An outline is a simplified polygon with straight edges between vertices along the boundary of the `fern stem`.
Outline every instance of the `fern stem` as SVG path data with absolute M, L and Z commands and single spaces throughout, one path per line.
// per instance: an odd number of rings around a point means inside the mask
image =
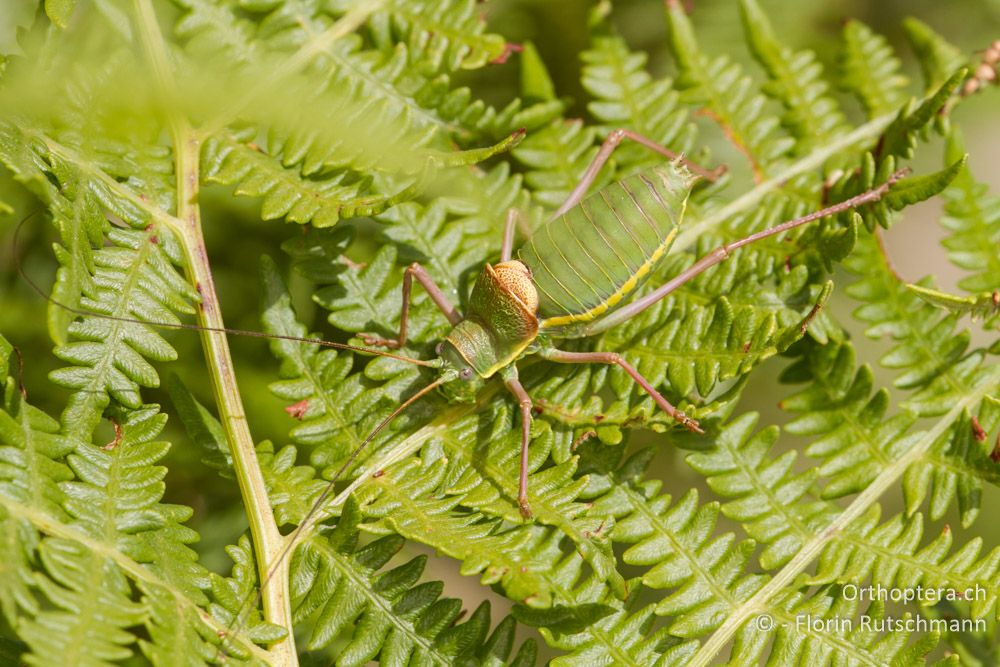
M 225 327 L 211 269 L 201 224 L 199 196 L 201 138 L 178 108 L 179 99 L 175 82 L 170 69 L 164 41 L 150 0 L 134 0 L 142 43 L 155 74 L 166 105 L 174 146 L 176 185 L 176 216 L 181 225 L 177 231 L 183 248 L 187 275 L 202 297 L 196 318 L 203 329 L 200 335 L 220 419 L 226 433 L 235 473 L 246 510 L 255 553 L 265 620 L 287 628 L 286 637 L 271 647 L 274 664 L 296 666 L 298 662 L 292 627 L 291 603 L 288 584 L 288 560 L 277 558 L 281 553 L 283 540 L 272 513 L 267 489 L 245 413 L 226 336 L 221 330 Z
M 688 663 L 689 667 L 700 667 L 715 663 L 715 657 L 752 616 L 767 612 L 767 605 L 774 596 L 791 585 L 796 578 L 817 558 L 828 543 L 839 535 L 854 521 L 863 515 L 883 493 L 896 484 L 908 468 L 928 452 L 934 444 L 956 421 L 964 411 L 970 411 L 990 392 L 1000 383 L 1000 366 L 994 366 L 987 375 L 980 377 L 976 387 L 957 403 L 894 462 L 886 467 L 873 481 L 848 507 L 815 536 L 769 581 L 755 594 L 740 605 L 710 637 Z

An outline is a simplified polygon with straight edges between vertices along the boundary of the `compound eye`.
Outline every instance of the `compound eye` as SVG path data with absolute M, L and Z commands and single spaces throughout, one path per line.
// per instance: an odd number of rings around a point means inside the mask
M 473 373 L 472 369 L 468 368 L 463 368 L 459 373 L 460 379 L 467 381 L 472 379 Z

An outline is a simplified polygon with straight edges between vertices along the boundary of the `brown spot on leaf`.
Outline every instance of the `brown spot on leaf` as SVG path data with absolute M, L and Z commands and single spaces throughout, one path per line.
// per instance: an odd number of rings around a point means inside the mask
M 121 443 L 122 437 L 122 429 L 119 423 L 113 419 L 109 419 L 113 426 L 114 430 L 114 437 L 112 441 L 102 446 L 101 449 L 106 451 L 110 451 L 116 448 Z
M 588 429 L 583 432 L 572 442 L 571 447 L 571 451 L 576 451 L 579 446 L 591 438 L 597 435 L 596 431 L 592 429 Z
M 988 434 L 984 429 L 976 416 L 972 416 L 971 421 L 971 425 L 973 436 L 977 441 L 982 442 L 986 441 Z
M 502 64 L 506 63 L 512 53 L 519 53 L 523 52 L 523 46 L 517 43 L 506 42 L 502 53 L 492 60 L 491 59 L 490 64 Z
M 300 401 L 284 408 L 285 412 L 294 419 L 301 420 L 303 419 L 307 412 L 309 407 L 309 399 L 304 399 Z

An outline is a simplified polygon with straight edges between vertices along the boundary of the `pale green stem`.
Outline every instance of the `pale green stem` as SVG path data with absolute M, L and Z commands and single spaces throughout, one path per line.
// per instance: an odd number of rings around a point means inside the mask
M 155 14 L 149 0 L 134 0 L 139 20 L 139 33 L 163 95 L 173 138 L 176 165 L 178 234 L 184 251 L 188 278 L 201 295 L 197 322 L 205 328 L 200 333 L 220 420 L 226 433 L 235 472 L 247 513 L 256 559 L 265 621 L 288 628 L 287 636 L 271 648 L 274 664 L 298 665 L 293 636 L 287 561 L 276 563 L 272 571 L 268 564 L 281 552 L 282 538 L 273 516 L 265 483 L 245 414 L 226 337 L 221 331 L 225 326 L 215 288 L 201 226 L 199 201 L 199 174 L 200 138 L 177 108 L 179 99 Z
M 766 584 L 751 597 L 739 605 L 701 647 L 687 667 L 703 667 L 717 662 L 716 657 L 744 624 L 756 615 L 766 613 L 770 602 L 778 592 L 787 588 L 821 553 L 828 543 L 845 530 L 871 507 L 885 491 L 894 487 L 909 467 L 920 459 L 958 418 L 967 410 L 971 411 L 1000 381 L 1000 367 L 994 367 L 988 376 L 980 379 L 976 388 L 953 406 L 931 429 L 923 433 L 919 440 L 893 463 L 885 467 L 875 479 L 847 508 L 803 546 L 801 550 Z

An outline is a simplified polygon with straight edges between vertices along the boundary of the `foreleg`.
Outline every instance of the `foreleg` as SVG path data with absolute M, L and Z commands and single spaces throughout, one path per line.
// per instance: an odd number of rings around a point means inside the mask
M 458 324 L 462 318 L 445 294 L 422 266 L 416 261 L 405 270 L 402 288 L 402 305 L 399 335 L 396 339 L 388 339 L 365 334 L 358 335 L 369 346 L 382 346 L 394 349 L 404 346 L 407 340 L 408 322 L 411 298 L 412 283 L 414 278 L 422 285 L 436 305 L 446 317 L 452 325 Z

